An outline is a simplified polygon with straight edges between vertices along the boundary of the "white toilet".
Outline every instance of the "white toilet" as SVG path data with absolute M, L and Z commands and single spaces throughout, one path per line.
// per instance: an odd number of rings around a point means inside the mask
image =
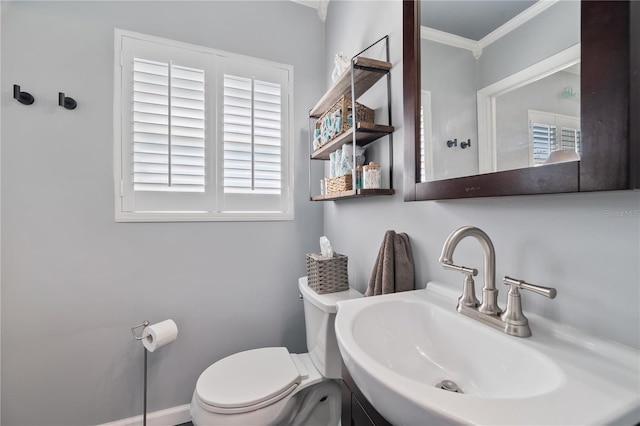
M 341 378 L 341 359 L 335 335 L 334 325 L 337 301 L 363 296 L 354 289 L 336 293 L 318 294 L 307 286 L 307 277 L 301 277 L 298 286 L 304 302 L 304 306 L 308 353 L 291 355 L 285 347 L 273 347 L 250 350 L 231 355 L 214 363 L 201 374 L 197 382 L 190 407 L 193 424 L 197 426 L 222 425 L 228 426 L 271 425 L 300 425 L 319 426 L 338 425 L 340 420 L 341 392 L 337 379 Z

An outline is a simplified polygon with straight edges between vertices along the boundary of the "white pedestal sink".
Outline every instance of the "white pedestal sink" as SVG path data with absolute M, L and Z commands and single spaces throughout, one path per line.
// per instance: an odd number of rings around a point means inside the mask
M 395 425 L 464 424 L 508 425 L 635 424 L 640 422 L 640 351 L 592 337 L 576 330 L 528 313 L 533 333 L 529 338 L 517 338 L 503 333 L 455 312 L 458 291 L 438 283 L 429 283 L 427 289 L 339 302 L 335 326 L 339 347 L 348 370 L 363 393 L 385 418 Z M 444 380 L 449 381 L 444 386 L 461 392 L 454 392 L 435 387 Z

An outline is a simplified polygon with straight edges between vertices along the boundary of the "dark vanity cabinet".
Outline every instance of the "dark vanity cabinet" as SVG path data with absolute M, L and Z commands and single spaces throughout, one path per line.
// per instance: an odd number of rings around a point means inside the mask
M 354 382 L 345 365 L 343 363 L 342 370 L 343 379 L 341 384 L 342 392 L 342 415 L 341 422 L 342 426 L 392 426 L 367 400 Z

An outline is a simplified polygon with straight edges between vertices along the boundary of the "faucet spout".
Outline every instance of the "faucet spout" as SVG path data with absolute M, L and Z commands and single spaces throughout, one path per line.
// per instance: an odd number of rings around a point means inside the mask
M 460 241 L 467 237 L 473 237 L 478 240 L 483 250 L 484 270 L 483 297 L 481 304 L 478 308 L 480 312 L 492 315 L 498 315 L 501 311 L 497 304 L 497 297 L 498 291 L 495 286 L 495 251 L 492 241 L 486 233 L 477 227 L 467 226 L 458 229 L 449 235 L 443 246 L 442 252 L 439 261 L 445 266 L 453 265 L 453 254 Z

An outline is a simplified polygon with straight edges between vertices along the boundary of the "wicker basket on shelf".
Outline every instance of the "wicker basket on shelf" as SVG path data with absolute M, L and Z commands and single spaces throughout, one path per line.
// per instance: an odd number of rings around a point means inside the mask
M 307 276 L 308 286 L 319 294 L 338 292 L 348 290 L 349 286 L 348 279 L 348 257 L 342 254 L 334 253 L 333 258 L 326 258 L 318 253 L 311 253 L 306 255 Z
M 341 176 L 333 178 L 326 178 L 327 194 L 336 193 L 345 191 L 349 191 L 353 189 L 353 179 L 352 174 L 346 174 Z
M 350 97 L 343 95 L 316 121 L 315 128 L 320 130 L 321 140 L 320 146 L 328 142 L 346 131 L 352 127 L 350 117 L 352 109 L 352 102 Z M 355 122 L 374 122 L 375 115 L 375 111 L 357 102 L 356 103 L 356 117 Z M 335 117 L 340 117 L 339 128 L 335 123 Z M 335 114 L 337 110 L 341 110 L 339 114 Z

